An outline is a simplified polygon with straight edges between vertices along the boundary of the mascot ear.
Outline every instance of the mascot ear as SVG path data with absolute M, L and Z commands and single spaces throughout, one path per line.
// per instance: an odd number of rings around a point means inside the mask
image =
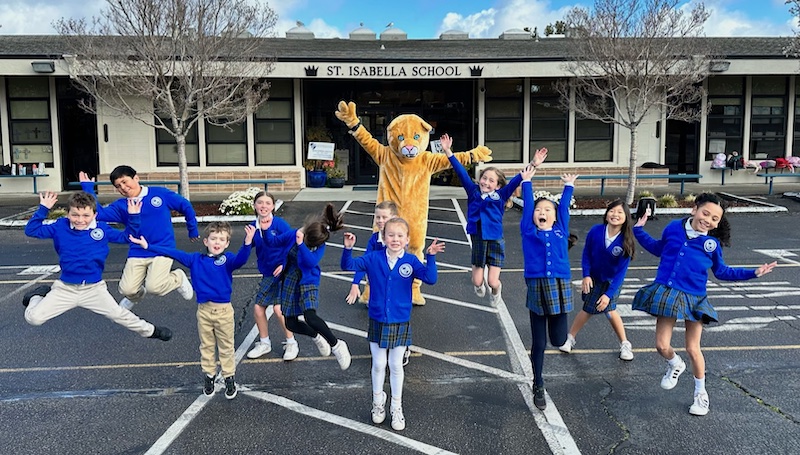
M 421 126 L 427 131 L 425 132 L 430 132 L 433 128 L 431 125 L 424 120 L 420 118 L 421 124 Z

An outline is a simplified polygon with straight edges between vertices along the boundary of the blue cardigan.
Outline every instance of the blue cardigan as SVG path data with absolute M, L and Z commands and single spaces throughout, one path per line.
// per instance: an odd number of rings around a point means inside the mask
M 324 243 L 312 251 L 303 243 L 297 246 L 297 265 L 302 275 L 298 285 L 314 285 L 319 286 L 321 278 L 321 271 L 319 263 L 324 255 L 326 245 Z M 296 236 L 297 228 L 280 234 L 266 237 L 266 244 L 271 247 L 285 248 L 287 252 L 296 244 Z
M 586 236 L 582 257 L 582 267 L 583 277 L 591 277 L 595 286 L 599 286 L 603 283 L 608 282 L 609 286 L 605 293 L 609 298 L 613 298 L 622 286 L 631 258 L 624 254 L 622 233 L 615 238 L 607 249 L 605 245 L 606 224 L 601 223 L 592 227 Z
M 533 189 L 530 181 L 522 182 L 523 208 L 522 219 L 520 225 L 521 229 L 524 264 L 524 278 L 555 278 L 570 279 L 571 277 L 568 249 L 569 234 L 568 229 L 570 215 L 569 210 L 569 205 L 574 189 L 573 185 L 565 185 L 563 191 L 561 200 L 565 202 L 557 205 L 557 219 L 551 231 L 540 231 L 533 221 L 534 207 Z
M 272 224 L 268 230 L 264 230 L 260 229 L 258 219 L 251 224 L 257 229 L 256 234 L 253 239 L 253 245 L 256 252 L 258 269 L 261 274 L 267 276 L 271 276 L 276 268 L 280 265 L 285 264 L 286 258 L 289 248 L 273 247 L 268 246 L 266 238 L 269 236 L 275 236 L 292 230 L 286 221 L 278 217 L 273 217 Z
M 385 244 L 379 241 L 379 232 L 374 232 L 371 236 L 368 242 L 366 249 L 365 254 L 369 253 L 373 251 L 385 251 L 386 249 Z M 352 284 L 359 284 L 364 277 L 366 273 L 362 271 L 357 271 L 354 275 L 353 279 Z
M 712 270 L 717 279 L 729 281 L 738 281 L 756 278 L 755 270 L 736 267 L 730 267 L 725 264 L 722 257 L 722 248 L 717 238 L 707 235 L 702 235 L 693 239 L 688 239 L 684 225 L 688 219 L 671 221 L 664 229 L 661 240 L 657 240 L 652 237 L 641 227 L 634 227 L 634 235 L 641 245 L 650 253 L 661 258 L 657 271 L 655 282 L 684 292 L 691 295 L 703 296 L 707 293 L 708 269 Z

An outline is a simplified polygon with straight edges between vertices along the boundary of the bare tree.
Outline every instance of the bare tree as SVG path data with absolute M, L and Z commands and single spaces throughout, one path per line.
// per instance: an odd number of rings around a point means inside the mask
M 92 97 L 81 106 L 96 114 L 101 108 L 115 114 L 129 117 L 166 132 L 176 139 L 182 195 L 189 198 L 186 150 L 186 135 L 202 119 L 216 126 L 226 127 L 243 122 L 267 100 L 269 84 L 264 79 L 273 69 L 273 60 L 261 57 L 259 37 L 271 36 L 277 17 L 265 2 L 252 2 L 245 0 L 106 0 L 106 6 L 99 17 L 93 17 L 90 24 L 84 19 L 62 19 L 53 24 L 60 34 L 68 37 L 71 55 L 65 58 L 73 83 Z
M 667 118 L 691 121 L 699 119 L 702 114 L 699 105 L 705 93 L 701 83 L 708 75 L 711 57 L 706 44 L 696 38 L 702 35 L 703 26 L 709 16 L 702 3 L 697 4 L 687 11 L 678 7 L 678 0 L 596 0 L 593 9 L 573 8 L 565 20 L 574 56 L 563 66 L 571 78 L 558 85 L 563 108 L 574 110 L 579 117 L 620 125 L 630 131 L 629 179 L 625 201 L 630 205 L 633 201 L 636 185 L 637 153 L 637 130 L 643 120 L 653 112 L 665 114 Z

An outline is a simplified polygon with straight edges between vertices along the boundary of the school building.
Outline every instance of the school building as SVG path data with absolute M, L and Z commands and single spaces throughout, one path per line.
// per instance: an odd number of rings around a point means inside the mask
M 200 122 L 186 140 L 190 179 L 283 178 L 287 190 L 305 187 L 306 130 L 325 131 L 335 143 L 340 165 L 347 170 L 347 184 L 375 184 L 378 174 L 374 163 L 333 114 L 339 100 L 355 101 L 364 126 L 384 144 L 387 124 L 398 114 L 416 113 L 433 125 L 432 140 L 445 132 L 454 137 L 456 152 L 482 143 L 493 150 L 494 163 L 506 168 L 520 168 L 538 147 L 549 148 L 548 167 L 583 173 L 628 173 L 629 131 L 619 127 L 581 118 L 559 109 L 552 83 L 567 76 L 562 64 L 569 59 L 572 37 L 533 37 L 526 31 L 511 29 L 495 39 L 472 39 L 460 31 L 446 31 L 438 39 L 410 40 L 402 30 L 390 27 L 379 34 L 361 26 L 344 39 L 320 39 L 301 25 L 288 31 L 285 38 L 263 38 L 264 57 L 274 58 L 270 100 L 242 125 L 229 130 Z M 48 177 L 38 178 L 38 190 L 64 190 L 82 169 L 104 180 L 119 163 L 133 166 L 145 180 L 177 179 L 177 154 L 173 138 L 138 121 L 104 112 L 89 114 L 78 106 L 84 96 L 70 82 L 64 36 L 0 36 L 0 147 L 3 165 L 24 166 L 29 174 L 34 164 L 44 163 Z M 698 122 L 670 121 L 656 111 L 639 128 L 639 163 L 660 163 L 672 173 L 703 174 L 702 181 L 720 183 L 720 171 L 709 169 L 715 153 L 737 151 L 748 161 L 800 155 L 799 60 L 784 56 L 789 38 L 748 37 L 744 38 L 700 38 L 723 57 L 712 62 L 706 85 L 710 112 Z M 29 179 L 0 179 L 0 193 L 23 193 L 32 191 Z M 751 172 L 729 172 L 726 182 L 764 183 Z

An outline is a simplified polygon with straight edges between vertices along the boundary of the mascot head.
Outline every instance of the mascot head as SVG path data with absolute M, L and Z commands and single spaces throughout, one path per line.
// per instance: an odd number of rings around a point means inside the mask
M 397 116 L 388 126 L 387 131 L 389 146 L 400 158 L 413 159 L 428 148 L 429 141 L 429 133 L 432 129 L 431 125 L 415 114 L 405 114 Z

